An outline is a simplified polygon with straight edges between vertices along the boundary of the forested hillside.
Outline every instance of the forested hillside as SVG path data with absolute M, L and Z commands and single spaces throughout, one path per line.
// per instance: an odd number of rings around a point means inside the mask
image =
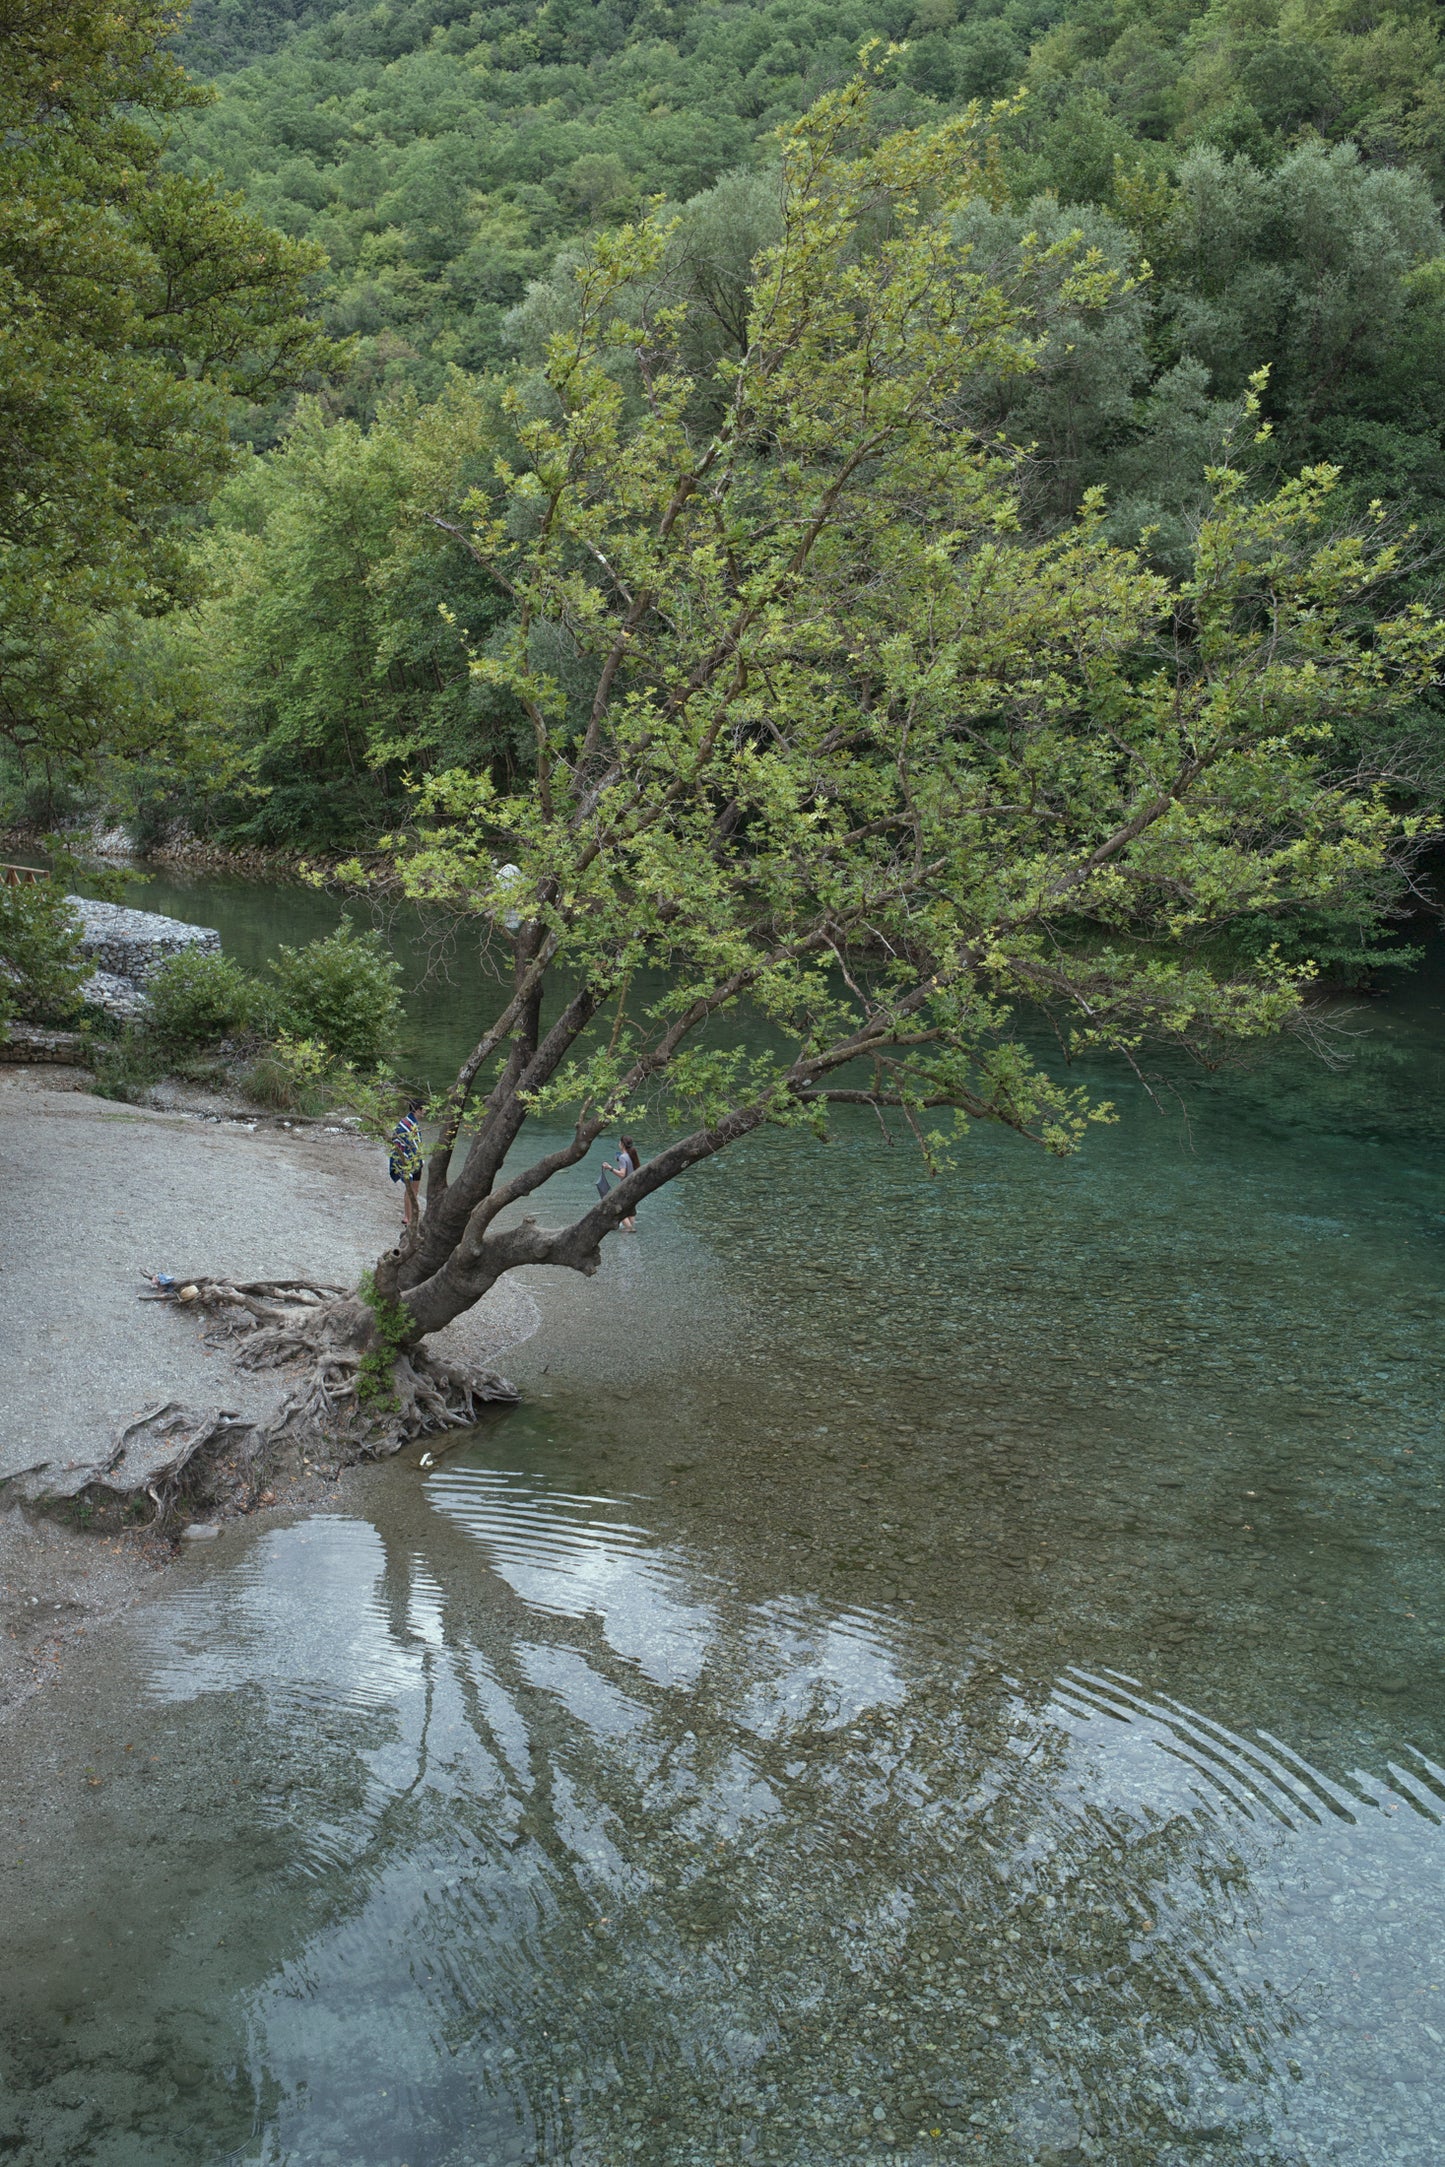
M 322 242 L 335 270 L 329 324 L 362 341 L 348 392 L 360 411 L 398 379 L 434 390 L 447 363 L 480 369 L 505 354 L 504 316 L 570 233 L 630 216 L 655 196 L 685 201 L 733 167 L 766 157 L 770 133 L 848 73 L 865 38 L 906 41 L 889 117 L 901 121 L 1028 87 L 1026 103 L 1003 129 L 1008 189 L 1019 204 L 1042 192 L 1119 211 L 1152 250 L 1164 242 L 1178 160 L 1206 147 L 1271 174 L 1299 141 L 1355 144 L 1369 165 L 1416 166 L 1431 190 L 1445 182 L 1445 99 L 1436 11 L 1427 6 L 1209 5 L 1012 0 L 968 9 L 951 0 L 740 0 L 725 5 L 649 0 L 521 0 L 474 11 L 457 0 L 340 7 L 316 0 L 292 31 L 281 0 L 200 0 L 183 47 L 195 69 L 219 74 L 220 101 L 189 123 L 186 155 L 202 170 L 217 170 L 283 231 Z M 1239 248 L 1290 259 L 1294 193 L 1225 206 Z M 1315 205 L 1349 247 L 1350 203 Z
M 285 240 L 211 180 L 165 170 L 164 135 L 205 101 L 164 48 L 172 20 L 158 0 L 97 8 L 91 0 L 57 0 L 45 9 L 0 0 L 0 566 L 0 784 L 37 784 L 47 801 L 57 778 L 90 776 L 106 755 L 122 760 L 140 747 L 175 757 L 187 691 L 159 655 L 155 626 L 200 593 L 193 527 L 235 461 L 232 420 L 241 401 L 275 404 L 334 360 L 309 311 L 324 258 L 312 245 Z
M 975 377 L 968 418 L 1018 450 L 1018 504 L 1025 533 L 1056 533 L 1095 489 L 1107 531 L 1175 577 L 1187 576 L 1211 466 L 1228 453 L 1260 491 L 1321 460 L 1342 468 L 1334 517 L 1383 523 L 1403 546 L 1390 602 L 1432 595 L 1445 537 L 1445 82 L 1435 10 L 1411 4 L 1353 8 L 1317 1 L 1021 0 L 961 9 L 955 0 L 521 1 L 472 11 L 451 0 L 341 7 L 322 0 L 198 0 L 178 50 L 217 93 L 171 126 L 169 164 L 219 179 L 292 242 L 326 252 L 313 308 L 343 349 L 308 390 L 234 411 L 240 468 L 218 494 L 193 556 L 203 602 L 169 619 L 164 668 L 200 717 L 194 772 L 131 766 L 110 785 L 154 825 L 176 814 L 245 841 L 313 848 L 363 841 L 402 814 L 406 781 L 445 765 L 526 766 L 530 730 L 471 663 L 503 618 L 498 590 L 468 554 L 466 501 L 506 442 L 501 386 L 539 365 L 548 332 L 568 322 L 578 248 L 662 204 L 679 222 L 666 267 L 667 290 L 687 312 L 700 396 L 745 342 L 751 262 L 777 238 L 776 131 L 849 73 L 870 37 L 895 45 L 874 101 L 880 128 L 927 123 L 974 100 L 996 101 L 989 184 L 957 218 L 957 241 L 1004 287 L 1034 339 L 1032 368 Z M 1341 719 L 1334 751 L 1433 820 L 1445 786 L 1438 716 L 1429 701 L 1389 725 Z M 1307 936 L 1338 955 L 1356 955 L 1381 894 L 1366 881 L 1349 926 Z M 1243 419 L 1253 381 L 1263 428 Z

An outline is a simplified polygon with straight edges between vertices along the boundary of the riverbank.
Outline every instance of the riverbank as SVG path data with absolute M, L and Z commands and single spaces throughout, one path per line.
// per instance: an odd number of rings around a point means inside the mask
M 661 1191 L 592 1279 L 536 1274 L 541 1326 L 500 1361 L 525 1396 L 425 1471 L 418 1450 L 260 1512 L 154 1571 L 135 1550 L 46 1525 L 29 1556 L 27 1697 L 0 1725 L 7 1770 L 1 2136 L 29 2167 L 188 2167 L 197 2158 L 372 2167 L 572 2159 L 660 2167 L 801 2156 L 819 2167 L 986 2157 L 992 2167 L 1092 2156 L 1130 2166 L 1310 2157 L 1341 2167 L 1435 2167 L 1445 1901 L 1441 1402 L 1445 1395 L 1445 1178 L 1437 1151 L 1445 950 L 1362 1027 L 1338 1070 L 1286 1046 L 1153 1112 L 1127 1077 L 1108 1079 L 1123 1118 L 1063 1163 L 982 1124 L 933 1183 L 857 1109 L 841 1109 L 830 1146 L 775 1130 Z M 164 1248 L 124 1236 L 100 1174 L 144 1150 L 179 1181 L 209 1132 L 214 1159 L 289 1177 L 275 1208 L 294 1244 L 326 1198 L 387 1216 L 389 1185 L 364 1146 L 76 1104 L 69 1118 L 15 1127 L 6 1205 L 39 1249 L 57 1186 L 69 1183 L 128 1298 L 133 1267 L 218 1263 L 227 1229 L 172 1215 Z M 245 967 L 328 929 L 325 897 L 178 881 L 154 900 L 209 926 Z M 442 1079 L 474 1042 L 479 987 L 466 965 L 422 985 L 425 946 L 399 911 L 396 944 L 413 965 L 408 1062 Z M 181 1314 L 125 1302 L 135 1340 L 194 1352 Z M 547 1185 L 543 1217 L 573 1216 L 593 1195 L 597 1155 Z M 526 1148 L 552 1150 L 566 1130 L 542 1117 Z
M 68 847 L 83 859 L 97 859 L 125 870 L 133 865 L 140 873 L 150 866 L 179 873 L 286 882 L 317 875 L 328 879 L 338 866 L 359 861 L 365 869 L 369 888 L 388 893 L 399 892 L 390 855 L 363 846 L 347 852 L 228 844 L 179 826 L 139 843 L 121 823 L 95 819 L 80 826 L 53 831 L 17 826 L 0 829 L 0 853 L 19 853 L 23 858 L 45 859 L 48 834 L 59 831 Z
M 398 1214 L 380 1153 L 351 1134 L 285 1128 L 278 1123 L 118 1105 L 87 1093 L 81 1072 L 0 1066 L 0 1107 L 10 1168 L 10 1202 L 0 1232 L 0 1370 L 7 1382 L 0 1414 L 0 1708 L 42 1681 L 77 1634 L 102 1624 L 149 1582 L 171 1547 L 136 1530 L 91 1537 L 12 1503 L 21 1485 L 43 1487 L 43 1471 L 103 1458 L 116 1427 L 159 1398 L 262 1416 L 277 1397 L 277 1377 L 238 1371 L 182 1311 L 140 1300 L 146 1272 L 217 1273 L 239 1280 L 283 1273 L 350 1285 L 396 1234 Z M 535 1330 L 539 1312 L 527 1291 L 509 1284 L 437 1340 L 441 1351 L 485 1367 Z M 320 1503 L 336 1489 L 302 1468 L 276 1509 Z

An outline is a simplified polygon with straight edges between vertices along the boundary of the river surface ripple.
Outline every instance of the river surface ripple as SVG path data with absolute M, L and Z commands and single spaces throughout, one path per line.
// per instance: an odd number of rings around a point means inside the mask
M 1281 2167 L 1438 2167 L 1445 2110 L 1445 1753 L 1439 1616 L 1445 1189 L 1440 1148 L 1441 980 L 1429 975 L 1366 1017 L 1350 1063 L 1333 1073 L 1288 1049 L 1154 1108 L 1120 1088 L 1121 1122 L 1066 1166 L 985 1134 L 934 1184 L 858 1120 L 826 1149 L 778 1136 L 653 1200 L 589 1287 L 534 1274 L 544 1325 L 508 1362 L 528 1393 L 425 1474 L 411 1460 L 366 1477 L 338 1512 L 240 1533 L 192 1558 L 6 1732 L 15 1803 L 0 1839 L 0 2159 L 84 2167 L 629 2167 L 1258 2162 Z M 165 904 L 224 926 L 232 892 L 216 884 Z M 418 1005 L 418 1040 L 445 1051 L 452 1024 L 435 995 Z M 580 1169 L 555 1204 L 580 1204 L 595 1170 Z

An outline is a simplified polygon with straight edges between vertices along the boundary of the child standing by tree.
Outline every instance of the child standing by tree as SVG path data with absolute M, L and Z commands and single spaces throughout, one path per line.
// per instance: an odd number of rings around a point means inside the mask
M 416 1117 L 420 1111 L 422 1102 L 412 1099 L 394 1127 L 390 1141 L 389 1178 L 404 1185 L 404 1226 L 409 1231 L 416 1225 L 419 1215 L 418 1185 L 423 1166 L 422 1140 Z

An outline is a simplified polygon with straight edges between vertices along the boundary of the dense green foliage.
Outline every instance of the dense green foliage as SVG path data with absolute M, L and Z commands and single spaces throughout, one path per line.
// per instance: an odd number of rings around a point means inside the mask
M 502 401 L 495 461 L 469 506 L 470 543 L 509 605 L 473 668 L 526 715 L 535 744 L 531 773 L 437 772 L 423 790 L 424 832 L 394 853 L 409 892 L 491 924 L 497 977 L 479 984 L 477 1040 L 443 1112 L 420 1233 L 389 1266 L 422 1334 L 439 1328 L 521 1263 L 595 1268 L 598 1243 L 652 1189 L 768 1122 L 822 1130 L 837 1100 L 893 1113 L 932 1157 L 970 1120 L 998 1120 L 1064 1153 L 1109 1109 L 1035 1060 L 1021 1016 L 1048 1013 L 1067 1049 L 1210 1046 L 1277 1030 L 1299 1015 L 1312 975 L 1238 929 L 1348 907 L 1401 843 L 1401 823 L 1378 789 L 1339 773 L 1332 741 L 1339 717 L 1390 713 L 1428 680 L 1443 628 L 1424 612 L 1360 614 L 1399 564 L 1375 517 L 1350 531 L 1327 466 L 1252 498 L 1239 471 L 1215 465 L 1185 579 L 1174 581 L 1110 539 L 1097 505 L 1053 535 L 1021 531 L 1014 457 L 992 433 L 960 425 L 978 388 L 1028 377 L 1041 292 L 1057 313 L 1106 314 L 1121 278 L 1083 239 L 995 235 L 987 265 L 958 238 L 993 203 L 987 143 L 973 117 L 881 137 L 867 75 L 814 106 L 786 137 L 775 243 L 757 256 L 740 349 L 692 376 L 706 291 L 665 218 L 595 239 L 547 306 L 555 327 Z M 676 1125 L 638 1172 L 563 1230 L 506 1213 L 614 1126 L 666 1106 Z M 518 1143 L 536 1113 L 571 1116 L 530 1166 Z
M 177 51 L 193 74 L 203 77 L 231 68 L 282 46 L 299 31 L 323 21 L 335 11 L 339 0 L 199 0 L 183 18 Z
M 104 1096 L 136 1101 L 167 1071 L 234 1088 L 273 1110 L 313 1112 L 352 1089 L 366 1091 L 356 1072 L 373 1072 L 395 1043 L 400 1028 L 399 966 L 380 936 L 344 921 L 334 933 L 296 949 L 283 946 L 270 961 L 266 978 L 255 976 L 221 953 L 191 950 L 168 959 L 147 980 L 145 1011 L 117 1034 L 100 1039 L 90 1051 L 96 1089 Z M 0 939 L 7 929 L 0 913 Z
M 199 590 L 184 514 L 204 504 L 231 461 L 227 397 L 272 398 L 327 350 L 303 309 L 305 281 L 322 260 L 314 246 L 279 236 L 209 178 L 187 176 L 164 166 L 162 124 L 207 102 L 161 48 L 174 20 L 156 0 L 54 0 L 42 8 L 0 0 L 0 590 L 0 740 L 44 772 L 87 771 L 104 751 L 158 745 L 190 697 L 149 635 L 148 621 Z
M 1267 176 L 1302 136 L 1359 144 L 1370 162 L 1418 163 L 1430 188 L 1445 182 L 1445 93 L 1435 12 L 1417 3 L 1356 10 L 1265 0 L 1258 7 L 1025 0 L 961 10 L 954 0 L 796 0 L 666 5 L 660 0 L 518 0 L 477 11 L 446 0 L 328 8 L 278 51 L 247 55 L 241 9 L 206 6 L 190 30 L 192 49 L 212 67 L 252 59 L 224 79 L 219 104 L 192 123 L 187 149 L 198 170 L 216 167 L 284 230 L 320 241 L 336 269 L 329 321 L 362 341 L 348 395 L 364 413 L 398 379 L 435 391 L 448 362 L 476 370 L 505 357 L 505 315 L 570 234 L 634 215 L 654 197 L 686 201 L 736 166 L 771 157 L 771 132 L 850 71 L 859 45 L 871 35 L 908 41 L 886 103 L 898 121 L 1029 86 L 1027 101 L 1001 124 L 1005 178 L 1016 203 L 1050 190 L 1065 204 L 1095 203 L 1120 212 L 1147 245 L 1154 239 L 1180 158 L 1206 146 Z M 260 13 L 254 51 L 274 43 L 276 22 Z
M 1437 11 L 1418 0 L 1391 0 L 1367 7 L 1322 0 L 1264 0 L 1248 7 L 1231 0 L 1172 6 L 1160 0 L 1086 0 L 1083 6 L 1061 6 L 1054 24 L 1033 46 L 1025 76 L 1036 98 L 1038 140 L 1068 117 L 1076 140 L 1074 196 L 1095 196 L 1107 186 L 1106 160 L 1131 164 L 1134 140 L 1182 146 L 1206 143 L 1266 167 L 1301 133 L 1316 133 L 1327 141 L 1354 140 L 1372 160 L 1420 163 L 1438 188 L 1445 180 L 1445 75 Z
M 189 149 L 198 169 L 217 167 L 286 231 L 321 241 L 337 273 L 327 320 L 362 341 L 348 396 L 365 413 L 385 386 L 402 380 L 435 391 L 449 362 L 476 370 L 505 357 L 504 316 L 571 233 L 634 214 L 655 194 L 687 199 L 748 158 L 774 127 L 803 108 L 818 88 L 849 73 L 861 41 L 877 29 L 906 29 L 910 0 L 852 0 L 693 9 L 640 0 L 548 0 L 466 12 L 442 2 L 420 7 L 343 8 L 263 61 L 226 79 L 219 105 L 192 125 Z
M 318 1042 L 331 1057 L 364 1069 L 373 1068 L 395 1045 L 400 1023 L 399 965 L 384 941 L 373 929 L 360 931 L 347 919 L 332 934 L 298 949 L 282 946 L 268 967 L 276 982 L 272 1008 L 283 1032 L 294 1039 Z
M 260 986 L 230 958 L 216 952 L 189 949 L 163 962 L 147 981 L 146 1028 L 164 1050 L 178 1050 L 210 1046 L 227 1037 L 248 1030 L 262 1018 L 265 1004 Z
M 325 1057 L 370 1069 L 393 1047 L 400 1023 L 399 966 L 380 936 L 344 920 L 335 932 L 296 949 L 283 945 L 268 966 L 268 979 L 256 978 L 220 952 L 189 951 L 169 959 L 148 979 L 144 1031 L 165 1051 L 209 1049 L 227 1038 L 246 1034 L 318 1043 Z
M 241 840 L 273 846 L 337 847 L 404 816 L 400 777 L 430 765 L 505 753 L 516 728 L 468 673 L 468 642 L 482 640 L 498 616 L 498 597 L 457 539 L 428 515 L 460 517 L 460 506 L 486 465 L 485 401 L 459 382 L 429 408 L 405 398 L 387 408 L 368 432 L 352 421 L 327 427 L 315 406 L 305 408 L 283 446 L 266 459 L 251 457 L 218 497 L 203 554 L 212 599 L 191 618 L 182 644 L 189 673 L 214 685 L 213 699 L 227 720 L 234 757 L 207 803 L 199 806 L 194 782 L 179 801 Z
M 870 32 L 907 42 L 875 94 L 878 124 L 927 118 L 969 99 L 1028 94 L 994 115 L 990 184 L 958 211 L 958 241 L 1009 276 L 1035 339 L 1027 367 L 978 374 L 966 388 L 971 423 L 1031 450 L 1019 484 L 1021 518 L 1033 533 L 1059 532 L 1094 486 L 1106 491 L 1106 528 L 1176 575 L 1188 566 L 1216 461 L 1257 371 L 1269 437 L 1248 447 L 1251 486 L 1264 491 L 1309 463 L 1341 465 L 1340 515 L 1361 516 L 1376 497 L 1419 533 L 1402 555 L 1396 597 L 1427 589 L 1445 534 L 1445 238 L 1436 204 L 1442 57 L 1429 10 L 1195 6 L 1018 0 L 961 13 L 952 0 L 781 0 L 708 6 L 527 0 L 465 14 L 445 1 L 255 13 L 213 0 L 185 34 L 197 62 L 234 69 L 186 136 L 191 170 L 218 168 L 280 227 L 326 247 L 333 269 L 327 324 L 354 339 L 354 364 L 327 400 L 286 423 L 281 448 L 237 477 L 220 498 L 204 558 L 216 592 L 174 664 L 232 748 L 223 787 L 190 814 L 244 840 L 338 848 L 398 819 L 406 781 L 460 760 L 510 774 L 529 743 L 517 705 L 466 666 L 497 626 L 499 601 L 452 530 L 497 438 L 497 391 L 473 372 L 535 367 L 569 308 L 579 237 L 615 228 L 658 197 L 683 208 L 670 252 L 671 291 L 688 305 L 687 365 L 702 394 L 744 341 L 750 261 L 778 230 L 775 130 L 846 73 Z M 1339 724 L 1339 762 L 1386 771 L 1405 802 L 1433 807 L 1445 787 L 1440 728 L 1428 699 L 1409 715 Z M 1082 294 L 1064 291 L 1073 232 L 1119 276 Z M 1360 959 L 1381 890 L 1333 945 Z M 1038 236 L 1026 294 L 1014 275 L 1027 234 Z
M 321 314 L 349 343 L 346 367 L 299 408 L 266 389 L 297 374 L 299 332 L 229 346 L 214 367 L 170 334 L 168 384 L 192 396 L 206 368 L 246 390 L 256 444 L 221 488 L 199 541 L 173 515 L 212 494 L 229 459 L 215 405 L 205 445 L 168 431 L 165 455 L 195 486 L 134 503 L 149 559 L 143 601 L 88 593 L 46 712 L 71 749 L 184 742 L 189 760 L 135 758 L 109 791 L 152 832 L 174 814 L 240 842 L 344 850 L 406 820 L 409 784 L 460 765 L 509 787 L 534 759 L 533 731 L 511 685 L 470 661 L 505 635 L 506 596 L 477 564 L 461 507 L 515 445 L 502 388 L 539 381 L 550 336 L 575 322 L 576 265 L 589 244 L 664 200 L 676 222 L 652 279 L 686 315 L 681 352 L 699 420 L 715 410 L 746 343 L 752 262 L 780 231 L 777 130 L 849 71 L 869 34 L 903 42 L 870 94 L 877 130 L 996 98 L 983 183 L 956 206 L 954 243 L 1007 289 L 1023 342 L 1006 367 L 977 366 L 958 393 L 970 426 L 1018 447 L 1017 516 L 1028 535 L 1062 534 L 1097 488 L 1105 532 L 1175 577 L 1187 576 L 1225 443 L 1259 497 L 1308 465 L 1339 465 L 1330 518 L 1360 521 L 1380 498 L 1405 544 L 1368 610 L 1430 594 L 1445 535 L 1445 82 L 1435 15 L 1414 3 L 1350 10 L 1310 1 L 1016 0 L 961 11 L 955 0 L 517 0 L 479 11 L 446 1 L 200 0 L 179 45 L 191 68 L 219 77 L 212 105 L 156 61 L 143 115 L 147 188 L 177 188 L 187 218 L 243 188 L 248 211 L 331 262 Z M 1445 755 L 1432 691 L 1408 707 L 1334 718 L 1335 773 L 1387 776 L 1396 803 L 1434 811 L 1445 794 Z M 1350 971 L 1364 966 L 1401 879 L 1384 871 L 1361 881 L 1343 915 L 1308 913 L 1274 935 Z M 311 260 L 268 240 L 273 283 Z M 139 54 L 156 23 L 132 0 L 127 32 Z M 576 692 L 586 671 L 559 647 L 548 664 Z M 1238 430 L 1252 382 L 1268 431 Z M 1074 278 L 1080 248 L 1110 277 Z M 152 613 L 191 601 L 158 632 Z M 105 128 L 123 126 L 96 91 Z
M 45 1023 L 63 1023 L 72 1020 L 79 1007 L 79 988 L 89 969 L 80 954 L 80 923 L 59 882 L 48 879 L 17 884 L 0 884 L 0 1033 L 12 1017 Z

